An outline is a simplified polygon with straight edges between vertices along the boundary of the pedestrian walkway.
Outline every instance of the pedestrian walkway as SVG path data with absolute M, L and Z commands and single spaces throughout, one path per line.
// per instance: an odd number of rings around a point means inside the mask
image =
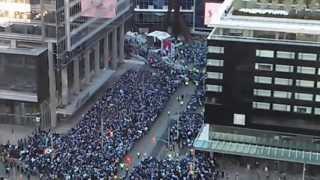
M 3 163 L 0 162 L 0 179 L 2 177 L 6 177 L 5 171 L 5 167 Z
M 257 161 L 260 164 L 255 166 L 251 159 L 251 161 L 247 159 L 243 158 L 244 164 L 241 165 L 240 161 L 237 158 L 215 157 L 216 161 L 219 166 L 218 171 L 224 171 L 225 176 L 222 179 L 220 176 L 219 180 L 302 180 L 302 163 L 297 169 L 295 166 L 295 169 L 290 171 L 286 170 L 282 171 L 278 170 L 277 169 L 275 164 L 268 161 Z M 311 177 L 307 172 L 304 180 L 318 180 L 320 177 Z
M 66 121 L 60 122 L 56 128 L 55 127 L 55 132 L 63 134 L 76 125 L 76 123 L 80 120 L 82 115 L 86 113 L 90 108 L 97 100 L 98 98 L 102 96 L 107 88 L 111 88 L 114 82 L 118 80 L 121 76 L 122 75 L 130 69 L 134 68 L 138 68 L 142 66 L 142 64 L 133 63 L 128 60 L 126 63 L 121 64 L 117 71 L 112 74 L 112 75 L 105 84 L 101 87 L 99 89 L 83 106 L 79 109 Z
M 165 149 L 166 145 L 167 135 L 166 133 L 169 125 L 169 119 L 173 118 L 174 119 L 178 119 L 180 115 L 186 108 L 186 104 L 191 98 L 192 93 L 196 90 L 194 85 L 189 85 L 187 86 L 183 85 L 183 87 L 179 88 L 176 93 L 172 95 L 166 107 L 160 115 L 155 123 L 152 127 L 150 131 L 138 142 L 127 156 L 128 159 L 132 162 L 129 167 L 130 171 L 134 165 L 135 166 L 139 164 L 141 159 L 143 158 L 143 154 L 150 156 L 157 157 L 161 155 L 160 153 L 168 153 Z M 177 101 L 177 97 L 183 95 L 184 95 L 184 104 L 182 105 Z M 141 158 L 137 158 L 137 153 L 141 153 Z M 170 111 L 170 116 L 168 116 L 168 111 Z
M 0 127 L 0 144 L 6 144 L 9 140 L 10 144 L 16 144 L 18 140 L 30 135 L 31 135 L 34 130 L 35 127 L 26 126 L 14 125 L 1 124 Z
M 88 111 L 92 104 L 94 104 L 99 97 L 104 93 L 105 89 L 112 86 L 113 82 L 114 82 L 120 78 L 120 76 L 130 69 L 133 68 L 138 68 L 142 66 L 142 64 L 139 64 L 128 61 L 126 61 L 126 63 L 121 64 L 117 71 L 113 73 L 109 80 L 101 87 L 99 89 L 96 93 L 96 94 L 91 97 L 86 104 L 85 104 L 69 119 L 65 121 L 58 123 L 58 127 L 54 130 L 58 133 L 65 133 L 71 128 L 75 126 L 75 125 L 81 117 L 81 115 Z M 17 125 L 5 124 L 1 124 L 0 127 L 0 144 L 6 144 L 9 140 L 11 144 L 16 144 L 18 140 L 18 139 L 22 139 L 32 134 L 32 133 L 36 127 L 26 126 Z M 135 61 L 134 58 L 133 61 Z

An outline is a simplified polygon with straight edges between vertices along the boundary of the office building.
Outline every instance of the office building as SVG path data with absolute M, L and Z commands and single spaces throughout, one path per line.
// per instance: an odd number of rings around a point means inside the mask
M 215 27 L 208 37 L 207 74 L 205 85 L 206 90 L 205 119 L 206 123 L 194 144 L 197 149 L 219 153 L 308 164 L 320 165 L 320 146 L 319 142 L 320 116 L 320 16 L 320 6 L 319 1 L 279 0 L 253 0 L 249 1 L 235 0 L 225 7 L 225 11 L 219 19 L 211 24 Z
M 115 4 L 112 17 L 107 18 L 97 14 L 87 15 L 81 0 L 15 0 L 11 1 L 1 0 L 0 5 L 0 84 L 0 123 L 4 123 L 35 126 L 37 124 L 43 128 L 55 127 L 58 120 L 74 114 L 112 74 L 124 57 L 124 36 L 126 29 L 126 22 L 132 13 L 132 5 L 130 0 L 118 0 L 105 2 Z M 99 4 L 90 8 L 100 8 Z

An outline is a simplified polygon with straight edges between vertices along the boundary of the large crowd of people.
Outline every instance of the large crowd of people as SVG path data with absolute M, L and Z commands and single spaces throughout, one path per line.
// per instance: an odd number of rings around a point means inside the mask
M 187 109 L 181 114 L 179 121 L 170 128 L 170 142 L 179 143 L 190 148 L 203 122 L 203 115 L 198 111 L 203 104 L 204 95 L 203 84 L 205 62 L 206 46 L 200 43 L 184 44 L 176 49 L 176 54 L 172 57 L 171 61 L 179 65 L 179 69 L 162 60 L 162 54 L 149 55 L 149 63 L 156 68 L 151 69 L 147 68 L 138 70 L 131 70 L 124 74 L 111 88 L 107 89 L 105 93 L 91 108 L 88 112 L 83 115 L 78 124 L 65 134 L 58 134 L 52 131 L 36 130 L 32 136 L 19 140 L 18 145 L 6 145 L 0 156 L 7 159 L 13 159 L 20 164 L 26 174 L 36 174 L 51 179 L 62 179 L 111 178 L 118 174 L 120 163 L 138 140 L 142 138 L 165 107 L 171 95 L 184 83 L 193 82 L 196 86 L 196 90 L 187 104 Z M 128 178 L 132 179 L 177 179 L 210 179 L 214 171 L 212 162 L 202 156 L 193 156 L 189 155 L 180 160 L 158 160 L 150 157 L 145 159 L 140 166 L 135 168 L 133 172 Z
M 153 69 L 155 70 L 148 70 L 130 71 L 123 75 L 120 79 L 111 89 L 107 89 L 105 93 L 82 118 L 77 125 L 64 135 L 60 135 L 53 132 L 37 131 L 34 135 L 18 142 L 18 146 L 10 146 L 11 155 L 18 159 L 32 172 L 49 176 L 51 178 L 60 178 L 71 179 L 95 177 L 97 178 L 106 177 L 112 177 L 117 174 L 120 162 L 137 141 L 145 134 L 165 106 L 171 95 L 182 83 L 177 73 L 168 69 L 167 71 Z
M 161 160 L 151 157 L 146 158 L 136 167 L 135 167 L 130 175 L 127 179 L 130 180 L 136 180 L 147 179 L 154 180 L 158 179 L 169 180 L 195 180 L 193 179 L 202 180 L 211 180 L 215 179 L 216 175 L 215 168 L 215 163 L 214 159 L 204 154 L 196 154 L 194 155 L 190 154 L 179 159 L 175 158 L 169 158 Z
M 182 147 L 191 147 L 204 121 L 204 117 L 202 113 L 202 109 L 204 102 L 205 93 L 204 88 L 204 77 L 205 79 L 204 71 L 206 64 L 206 53 L 207 49 L 204 44 L 195 43 L 193 44 L 185 44 L 177 49 L 177 53 L 174 59 L 175 63 L 180 63 L 184 68 L 184 73 L 187 74 L 187 78 L 196 85 L 196 90 L 187 104 L 186 109 L 175 123 L 173 123 L 169 131 L 169 141 L 171 145 L 178 144 Z

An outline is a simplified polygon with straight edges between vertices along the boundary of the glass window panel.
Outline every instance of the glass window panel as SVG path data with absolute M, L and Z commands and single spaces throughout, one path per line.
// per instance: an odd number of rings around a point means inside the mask
M 274 91 L 273 96 L 277 98 L 285 98 L 290 99 L 291 97 L 292 92 L 291 94 L 291 92 L 283 91 Z
M 275 104 L 277 103 L 273 104 L 273 110 L 277 111 L 281 111 L 290 112 L 290 105 L 282 104 Z
M 273 58 L 274 56 L 274 51 L 272 50 L 256 50 L 256 56 L 260 57 L 264 57 Z
M 271 64 L 260 63 L 256 63 L 255 65 L 255 69 L 257 70 L 268 71 L 272 71 L 273 69 L 273 65 Z
M 261 96 L 270 97 L 271 95 L 271 90 L 259 89 L 254 89 L 254 95 L 257 96 Z
M 295 99 L 300 100 L 312 101 L 313 99 L 313 94 L 301 93 L 295 93 Z
M 314 87 L 314 81 L 306 80 L 296 80 L 296 86 L 301 87 Z
M 277 63 L 276 67 L 276 71 L 281 72 L 293 72 L 293 66 L 285 65 L 278 65 Z
M 313 67 L 307 67 L 301 66 L 297 66 L 297 71 L 298 73 L 309 74 L 315 74 L 315 68 Z
M 222 67 L 224 64 L 223 60 L 213 59 L 208 59 L 207 61 L 207 65 L 210 66 L 217 66 Z
M 206 90 L 210 92 L 210 91 L 213 92 L 222 92 L 222 86 L 218 85 L 206 85 Z
M 291 52 L 281 51 L 277 51 L 277 56 L 278 58 L 293 59 L 295 58 L 295 52 Z
M 320 115 L 320 108 L 314 108 L 314 114 L 319 115 Z
M 254 79 L 255 83 L 256 83 L 271 84 L 272 82 L 272 78 L 270 77 L 259 76 L 255 76 Z
M 317 54 L 311 53 L 299 53 L 298 55 L 300 60 L 301 60 L 316 61 L 317 59 Z
M 256 109 L 260 109 L 269 110 L 270 108 L 270 103 L 262 102 L 256 102 L 254 101 L 252 105 L 254 106 L 252 107 Z
M 223 53 L 224 53 L 224 47 L 212 46 L 208 46 L 208 52 L 211 53 L 220 53 L 218 54 Z
M 210 79 L 223 79 L 223 73 L 213 72 L 207 72 L 207 77 Z
M 311 107 L 301 106 L 294 106 L 294 112 L 308 114 L 312 113 L 311 112 L 312 107 L 311 109 Z
M 292 85 L 292 79 L 280 78 L 275 78 L 275 84 L 280 85 L 290 85 L 288 86 Z

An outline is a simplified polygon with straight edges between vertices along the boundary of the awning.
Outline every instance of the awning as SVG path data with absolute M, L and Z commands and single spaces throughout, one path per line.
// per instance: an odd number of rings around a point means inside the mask
M 198 150 L 205 151 L 234 155 L 251 157 L 265 159 L 278 160 L 299 163 L 303 163 L 315 165 L 320 165 L 320 153 L 318 152 L 305 151 L 301 150 L 283 148 L 253 144 L 240 143 L 220 140 L 204 140 L 196 139 L 194 143 L 194 148 Z
M 160 40 L 161 41 L 162 41 L 171 37 L 170 34 L 166 33 L 168 32 L 158 31 L 154 31 L 150 33 L 146 36 L 149 36 L 154 37 Z

